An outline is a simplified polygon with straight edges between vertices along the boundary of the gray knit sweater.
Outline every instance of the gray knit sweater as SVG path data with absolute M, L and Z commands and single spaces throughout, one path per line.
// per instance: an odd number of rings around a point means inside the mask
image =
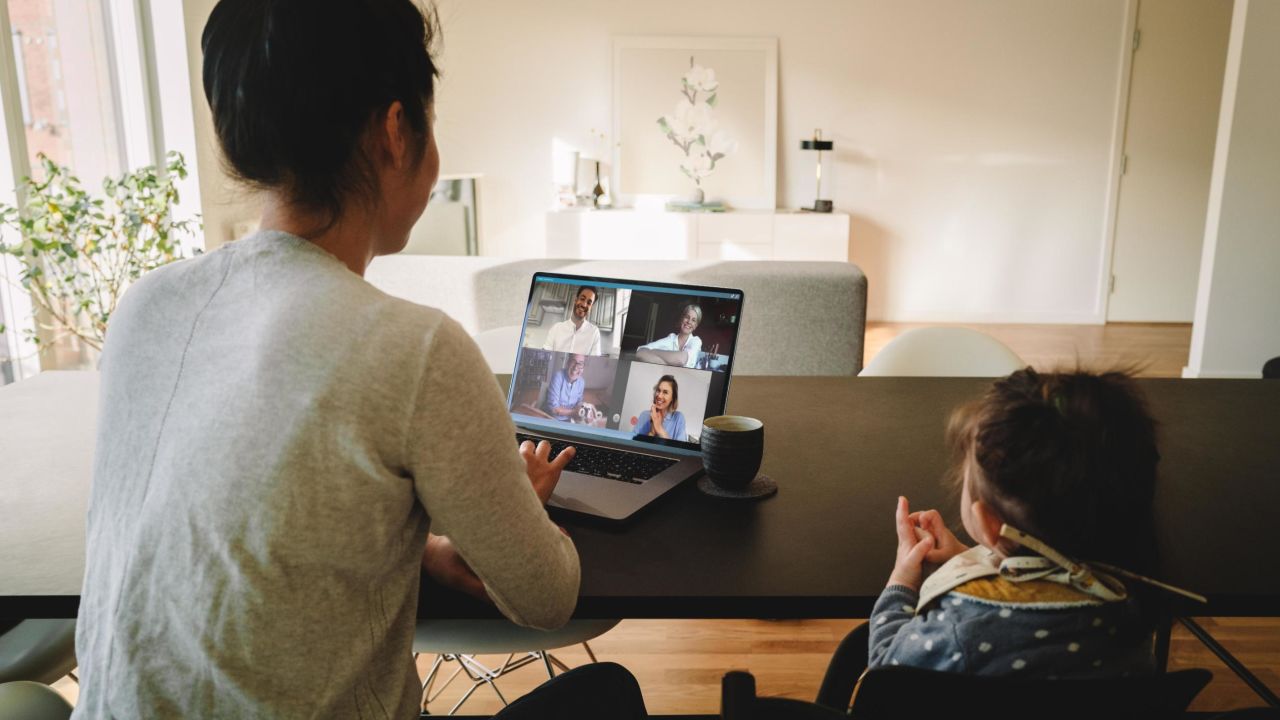
M 505 615 L 522 624 L 550 629 L 567 621 L 576 601 L 580 570 L 574 546 L 549 520 L 528 482 L 501 394 L 479 350 L 460 327 L 438 311 L 386 296 L 309 241 L 266 231 L 198 258 L 158 269 L 134 284 L 113 316 L 103 358 L 100 419 L 87 531 L 87 567 L 76 634 L 82 684 L 76 718 L 225 717 L 416 718 L 420 687 L 411 657 L 423 547 L 428 528 L 453 540 Z

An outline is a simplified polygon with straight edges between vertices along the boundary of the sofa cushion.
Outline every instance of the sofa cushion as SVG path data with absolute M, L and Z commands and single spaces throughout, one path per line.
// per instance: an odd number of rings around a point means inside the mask
M 578 275 L 716 286 L 741 289 L 745 296 L 734 372 L 755 375 L 856 375 L 862 366 L 867 280 L 857 265 L 837 262 L 746 261 L 589 261 L 569 259 L 525 259 L 407 255 L 376 258 L 365 273 L 370 282 L 391 295 L 444 310 L 472 334 L 499 327 L 520 324 L 527 303 L 533 272 L 548 271 Z

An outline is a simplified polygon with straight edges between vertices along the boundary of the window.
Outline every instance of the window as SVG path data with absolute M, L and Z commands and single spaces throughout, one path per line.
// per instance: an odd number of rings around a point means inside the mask
M 164 0 L 0 0 L 0 124 L 5 142 L 0 145 L 0 201 L 10 205 L 20 200 L 14 190 L 23 176 L 40 176 L 39 154 L 72 168 L 90 192 L 99 191 L 102 178 L 153 163 L 169 149 L 184 153 L 190 175 L 180 190 L 183 202 L 178 212 L 187 217 L 200 213 L 186 41 L 181 3 Z M 24 337 L 23 328 L 30 328 L 30 302 L 16 282 L 16 264 L 0 262 L 0 325 L 6 326 L 0 337 L 0 384 L 32 374 L 42 360 L 45 367 L 77 363 L 75 348 L 59 348 L 61 354 L 32 358 L 35 349 Z

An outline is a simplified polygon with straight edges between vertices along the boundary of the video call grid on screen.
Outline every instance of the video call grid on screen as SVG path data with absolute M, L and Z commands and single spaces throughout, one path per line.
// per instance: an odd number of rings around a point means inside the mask
M 742 293 L 710 288 L 679 287 L 538 274 L 535 278 L 525 315 L 516 367 L 513 374 L 508 401 L 511 416 L 522 424 L 543 426 L 550 430 L 696 449 L 703 419 L 723 412 L 742 306 Z M 576 313 L 584 322 L 574 323 Z

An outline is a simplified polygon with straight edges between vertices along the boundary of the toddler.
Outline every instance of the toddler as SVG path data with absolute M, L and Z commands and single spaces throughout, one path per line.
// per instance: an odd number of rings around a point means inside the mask
M 947 432 L 953 455 L 951 471 L 960 494 L 960 514 L 965 531 L 978 544 L 970 549 L 955 538 L 936 510 L 911 513 L 906 498 L 899 498 L 896 516 L 898 543 L 896 564 L 869 620 L 868 667 L 904 665 L 944 671 L 989 675 L 1023 673 L 1051 677 L 1152 672 L 1153 623 L 1142 615 L 1136 594 L 1146 591 L 1144 584 L 1120 582 L 1120 576 L 1148 572 L 1154 555 L 1153 502 L 1158 458 L 1154 423 L 1134 382 L 1123 373 L 1040 374 L 1028 367 L 996 382 L 981 400 L 956 410 Z M 940 566 L 926 578 L 925 565 Z

